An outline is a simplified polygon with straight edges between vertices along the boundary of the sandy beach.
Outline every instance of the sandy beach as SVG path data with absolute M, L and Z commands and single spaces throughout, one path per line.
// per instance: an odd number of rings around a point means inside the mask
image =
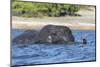
M 95 9 L 91 10 L 93 11 L 83 10 L 82 10 L 76 13 L 82 15 L 80 16 L 72 16 L 58 17 L 51 17 L 37 18 L 27 18 L 12 16 L 12 28 L 19 29 L 40 29 L 44 26 L 49 24 L 56 25 L 60 25 L 67 26 L 72 29 L 87 30 L 95 30 L 95 22 L 96 24 L 95 19 Z

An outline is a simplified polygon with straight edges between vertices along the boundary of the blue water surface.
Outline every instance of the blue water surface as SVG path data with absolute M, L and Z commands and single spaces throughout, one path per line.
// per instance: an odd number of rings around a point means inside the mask
M 49 64 L 54 63 L 73 62 L 89 61 L 94 61 L 96 60 L 95 51 L 96 47 L 95 49 L 95 31 L 93 30 L 74 30 L 72 31 L 75 38 L 75 41 L 78 42 L 82 42 L 82 38 L 85 37 L 87 39 L 88 43 L 85 45 L 81 43 L 69 44 L 57 44 L 59 45 L 55 44 L 30 44 L 32 45 L 25 44 L 23 47 L 23 44 L 13 44 L 12 42 L 12 65 L 23 65 L 38 64 Z M 12 39 L 23 33 L 26 30 L 22 30 L 14 29 L 12 31 Z

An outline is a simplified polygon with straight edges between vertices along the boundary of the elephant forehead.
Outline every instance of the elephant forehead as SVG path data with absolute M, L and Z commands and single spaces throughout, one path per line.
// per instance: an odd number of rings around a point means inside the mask
M 53 28 L 49 29 L 51 32 L 63 32 L 65 30 L 62 28 Z

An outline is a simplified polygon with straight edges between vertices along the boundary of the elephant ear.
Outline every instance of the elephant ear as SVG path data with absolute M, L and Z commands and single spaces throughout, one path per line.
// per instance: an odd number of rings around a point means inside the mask
M 66 37 L 68 40 L 69 41 L 74 42 L 75 40 L 75 39 L 72 33 L 71 29 L 65 26 L 64 27 L 64 33 Z
M 64 32 L 71 33 L 72 33 L 71 29 L 67 27 L 64 26 Z

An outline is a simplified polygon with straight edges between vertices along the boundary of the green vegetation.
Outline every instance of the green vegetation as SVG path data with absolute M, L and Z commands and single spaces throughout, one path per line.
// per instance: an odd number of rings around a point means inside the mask
M 13 0 L 12 3 L 12 14 L 15 16 L 32 17 L 45 17 L 43 16 L 50 17 L 58 17 L 64 15 L 62 16 L 69 15 L 74 15 L 75 13 L 75 12 L 79 11 L 80 7 L 81 6 L 75 5 L 62 4 L 48 3 L 41 3 L 27 2 L 22 2 L 15 0 Z

